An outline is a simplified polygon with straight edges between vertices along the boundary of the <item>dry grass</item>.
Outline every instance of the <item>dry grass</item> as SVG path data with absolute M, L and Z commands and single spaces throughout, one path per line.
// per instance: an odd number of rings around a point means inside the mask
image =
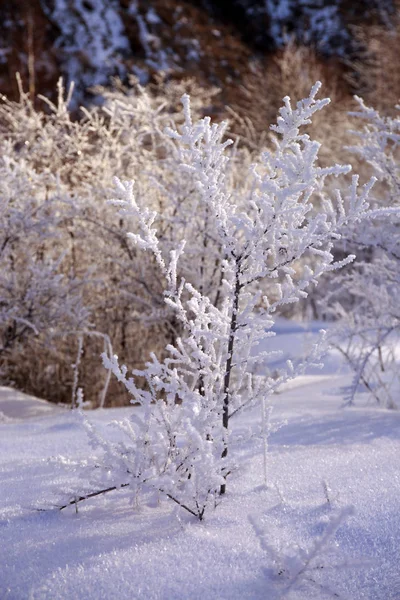
M 400 33 L 400 2 L 396 0 L 395 5 L 395 11 L 390 20 L 378 25 L 374 23 L 353 28 L 354 35 L 365 50 L 363 56 L 349 64 L 350 69 L 346 79 L 357 94 L 363 97 L 367 104 L 372 105 L 381 112 L 390 115 L 396 112 L 395 106 L 400 100 L 400 80 L 399 57 Z

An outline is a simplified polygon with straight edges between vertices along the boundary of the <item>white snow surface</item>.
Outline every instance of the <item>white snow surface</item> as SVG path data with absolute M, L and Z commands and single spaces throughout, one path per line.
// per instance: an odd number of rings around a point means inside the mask
M 84 458 L 91 452 L 83 426 L 75 413 L 5 388 L 0 388 L 0 555 L 0 599 L 14 600 L 187 599 L 319 599 L 330 598 L 400 600 L 400 413 L 367 406 L 343 409 L 338 389 L 349 382 L 350 375 L 342 370 L 335 354 L 331 354 L 323 370 L 299 378 L 274 397 L 273 421 L 284 424 L 269 439 L 266 486 L 263 473 L 263 447 L 260 439 L 248 441 L 235 451 L 239 469 L 228 482 L 227 495 L 203 523 L 195 520 L 165 500 L 133 506 L 126 488 L 80 503 L 77 515 L 73 506 L 60 512 L 55 506 L 80 487 L 73 461 Z M 317 557 L 289 589 L 288 573 L 299 555 L 303 558 L 324 532 L 329 520 L 350 504 L 355 513 L 342 523 L 326 552 Z M 306 336 L 300 327 L 280 325 L 278 342 L 286 353 L 297 351 Z M 129 415 L 135 407 L 92 411 L 88 415 L 101 432 L 107 429 L 110 421 Z M 256 409 L 238 417 L 235 427 L 238 431 L 256 431 L 260 412 Z M 56 458 L 65 457 L 63 467 Z
M 66 410 L 55 404 L 52 404 L 46 401 L 26 394 L 9 387 L 0 386 L 0 423 L 8 422 L 15 422 L 42 416 L 47 416 L 65 413 Z

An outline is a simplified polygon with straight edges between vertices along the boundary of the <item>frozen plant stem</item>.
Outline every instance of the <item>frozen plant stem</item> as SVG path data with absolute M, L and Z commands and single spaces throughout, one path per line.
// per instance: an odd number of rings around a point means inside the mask
M 125 483 L 118 486 L 113 486 L 96 491 L 88 494 L 75 497 L 71 500 L 65 504 L 57 507 L 60 511 L 70 506 L 75 506 L 75 511 L 78 515 L 78 509 L 77 505 L 81 502 L 98 496 L 103 495 L 116 490 L 124 488 L 129 487 L 130 483 Z M 188 507 L 181 503 L 172 496 L 166 492 L 166 496 L 171 500 L 177 504 L 182 508 L 194 516 L 200 518 L 198 519 L 202 521 L 203 515 L 198 515 Z M 159 490 L 160 492 L 165 493 L 163 490 Z
M 235 335 L 237 327 L 237 317 L 239 306 L 239 299 L 241 288 L 239 277 L 239 267 L 237 263 L 236 265 L 235 288 L 233 300 L 233 305 L 230 324 L 230 330 L 228 342 L 228 349 L 227 358 L 224 381 L 224 397 L 222 423 L 224 428 L 228 431 L 229 419 L 229 408 L 230 392 L 229 388 L 232 369 L 232 362 L 235 339 Z M 222 458 L 226 458 L 228 453 L 228 447 L 225 440 L 224 448 L 222 454 Z M 223 483 L 220 488 L 220 496 L 226 493 L 226 483 Z

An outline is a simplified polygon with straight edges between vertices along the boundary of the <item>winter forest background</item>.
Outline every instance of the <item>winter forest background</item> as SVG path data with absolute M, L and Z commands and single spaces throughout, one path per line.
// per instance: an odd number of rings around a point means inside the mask
M 399 543 L 399 434 L 400 220 L 399 11 L 397 1 L 299 1 L 62 0 L 4 1 L 0 5 L 0 417 L 0 530 L 9 549 L 0 567 L 0 598 L 113 598 L 117 588 L 120 598 L 400 598 Z

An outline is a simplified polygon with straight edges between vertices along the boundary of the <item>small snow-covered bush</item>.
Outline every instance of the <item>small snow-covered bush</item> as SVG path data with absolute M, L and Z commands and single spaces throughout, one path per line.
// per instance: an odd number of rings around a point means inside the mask
M 392 408 L 399 408 L 398 395 L 400 391 L 399 358 L 400 311 L 398 301 L 400 294 L 400 201 L 399 197 L 400 183 L 400 117 L 382 117 L 378 111 L 365 105 L 359 98 L 359 111 L 351 114 L 363 123 L 363 128 L 352 133 L 358 137 L 358 145 L 351 148 L 361 161 L 369 165 L 378 181 L 371 199 L 373 217 L 359 226 L 351 227 L 344 235 L 346 246 L 356 249 L 359 259 L 355 265 L 335 281 L 335 291 L 328 296 L 332 302 L 330 311 L 340 322 L 335 336 L 336 344 L 354 371 L 354 382 L 346 392 L 346 403 L 352 404 L 358 391 L 363 390 L 380 405 Z
M 293 541 L 293 530 L 285 531 L 284 518 L 281 523 L 275 516 L 275 528 L 271 523 L 271 515 L 267 513 L 262 517 L 248 516 L 258 538 L 261 547 L 266 553 L 273 566 L 277 597 L 282 600 L 286 598 L 296 598 L 302 591 L 315 598 L 341 598 L 341 595 L 331 588 L 329 581 L 331 575 L 339 570 L 359 566 L 360 561 L 350 561 L 343 558 L 342 550 L 334 539 L 338 531 L 346 521 L 354 512 L 353 507 L 348 506 L 330 513 L 326 511 L 329 505 L 320 508 L 319 515 L 314 510 L 312 523 L 314 530 L 322 528 L 322 532 L 306 544 Z M 286 519 L 291 512 L 291 518 L 295 517 L 296 522 L 304 524 L 304 515 L 296 514 L 296 510 L 286 506 L 283 514 Z
M 288 96 L 274 127 L 274 151 L 263 153 L 259 162 L 252 165 L 242 187 L 230 185 L 231 141 L 226 138 L 226 123 L 212 124 L 208 117 L 193 122 L 188 95 L 182 98 L 185 119 L 182 126 L 168 129 L 167 134 L 174 143 L 181 165 L 179 177 L 190 177 L 192 187 L 198 195 L 197 210 L 204 222 L 197 266 L 189 281 L 181 271 L 187 247 L 193 252 L 192 240 L 184 240 L 179 227 L 167 247 L 157 228 L 157 212 L 142 204 L 135 194 L 134 182 L 117 180 L 113 203 L 119 206 L 121 217 L 136 222 L 136 231 L 128 237 L 142 253 L 152 256 L 164 286 L 164 300 L 180 325 L 181 335 L 166 348 L 166 356 L 162 361 L 153 353 L 145 368 L 129 375 L 127 367 L 119 364 L 118 357 L 104 355 L 105 365 L 127 389 L 136 407 L 128 419 L 118 424 L 126 440 L 116 445 L 97 435 L 88 423 L 93 444 L 99 451 L 93 478 L 99 485 L 107 481 L 106 491 L 122 485 L 131 487 L 136 497 L 145 489 L 162 493 L 201 520 L 226 489 L 226 479 L 235 471 L 230 424 L 245 409 L 260 403 L 283 383 L 303 370 L 306 365 L 289 363 L 278 373 L 268 373 L 268 343 L 275 314 L 281 306 L 297 302 L 323 274 L 339 268 L 354 260 L 352 255 L 336 263 L 331 250 L 344 227 L 357 222 L 368 214 L 367 198 L 373 181 L 358 190 L 356 175 L 343 193 L 338 190 L 332 196 L 325 190 L 326 179 L 349 173 L 349 166 L 318 167 L 319 144 L 299 130 L 330 101 L 315 99 L 320 86 L 316 83 L 308 97 L 292 108 Z M 213 285 L 206 285 L 209 272 L 213 277 Z M 316 358 L 316 349 L 308 361 Z

